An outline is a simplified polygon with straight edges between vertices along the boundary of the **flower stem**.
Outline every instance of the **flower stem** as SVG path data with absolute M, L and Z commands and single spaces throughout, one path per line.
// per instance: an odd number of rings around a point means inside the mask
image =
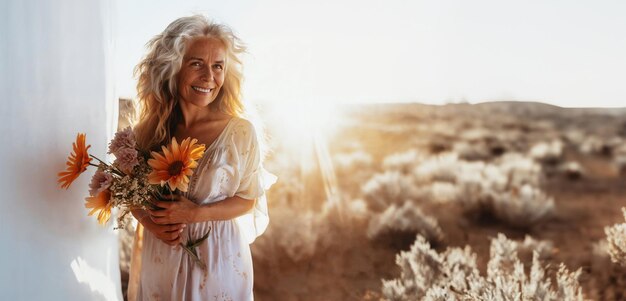
M 119 176 L 124 177 L 122 176 L 127 176 L 125 175 L 127 174 L 118 169 L 114 166 L 106 163 L 100 159 L 95 156 L 90 154 L 90 158 L 91 157 L 95 159 L 106 166 L 110 168 L 111 168 L 111 170 Z
M 194 249 L 192 249 L 181 243 L 180 242 L 180 246 L 184 249 L 182 250 L 186 251 L 196 264 L 198 264 L 202 270 L 206 270 L 207 268 L 205 263 L 200 260 Z
M 211 229 L 210 226 L 207 232 L 204 236 L 199 239 L 195 241 L 194 241 L 190 239 L 184 246 L 182 243 L 180 244 L 186 252 L 190 255 L 194 262 L 200 266 L 203 270 L 207 270 L 206 264 L 200 260 L 199 256 L 197 255 L 196 248 L 204 241 L 208 238 L 210 231 L 211 233 Z

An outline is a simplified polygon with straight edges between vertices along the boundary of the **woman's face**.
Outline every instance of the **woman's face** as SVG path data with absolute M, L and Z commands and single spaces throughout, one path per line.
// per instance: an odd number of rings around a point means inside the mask
M 225 70 L 225 61 L 226 55 L 224 45 L 217 39 L 203 37 L 195 39 L 191 41 L 184 56 L 181 69 L 177 77 L 178 91 L 182 102 L 202 107 L 206 107 L 215 100 L 224 82 Z

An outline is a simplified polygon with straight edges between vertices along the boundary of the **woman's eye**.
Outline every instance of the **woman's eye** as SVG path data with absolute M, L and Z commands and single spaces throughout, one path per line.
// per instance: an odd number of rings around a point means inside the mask
M 201 66 L 201 63 L 199 62 L 192 62 L 191 66 L 198 67 L 196 66 Z
M 219 70 L 223 70 L 223 66 L 221 65 L 214 65 L 214 69 L 215 68 Z

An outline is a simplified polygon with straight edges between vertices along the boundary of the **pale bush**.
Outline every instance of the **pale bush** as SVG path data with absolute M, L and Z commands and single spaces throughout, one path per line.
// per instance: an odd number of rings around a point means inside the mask
M 582 145 L 585 140 L 586 137 L 584 132 L 579 129 L 575 128 L 570 128 L 572 129 L 567 129 L 564 134 L 566 141 L 573 145 Z
M 552 216 L 554 209 L 554 200 L 543 192 L 539 187 L 543 179 L 540 165 L 530 159 L 517 154 L 506 154 L 493 165 L 486 166 L 482 172 L 481 189 L 477 189 L 481 195 L 468 198 L 476 203 L 473 199 L 477 199 L 484 203 L 477 202 L 482 208 L 487 208 L 498 219 L 516 227 L 529 227 Z
M 464 249 L 452 248 L 441 254 L 432 249 L 424 237 L 419 235 L 409 251 L 402 251 L 396 257 L 396 263 L 401 269 L 400 278 L 389 280 L 383 280 L 382 292 L 385 298 L 392 301 L 417 300 L 426 296 L 441 295 L 453 296 L 448 289 L 452 288 L 456 291 L 465 291 L 469 289 L 467 278 L 479 276 L 476 264 L 476 257 L 468 246 Z M 428 293 L 432 289 L 437 292 Z
M 288 209 L 280 218 L 277 213 L 273 213 L 273 217 L 279 220 L 288 221 L 287 224 L 283 224 L 273 223 L 281 229 L 273 228 L 271 233 L 267 233 L 277 245 L 277 247 L 285 253 L 288 257 L 294 261 L 298 261 L 312 257 L 316 252 L 317 247 L 320 236 L 326 234 L 320 228 L 320 217 L 311 211 L 303 212 L 294 212 Z
M 463 172 L 459 174 L 456 183 L 456 198 L 455 202 L 458 203 L 465 212 L 470 215 L 480 215 L 490 208 L 490 199 L 488 193 L 493 185 L 504 186 L 506 180 L 494 166 L 481 163 L 463 164 Z
M 553 242 L 548 240 L 538 240 L 529 235 L 526 235 L 524 241 L 517 243 L 517 252 L 520 257 L 526 257 L 530 258 L 532 256 L 533 252 L 537 252 L 540 260 L 544 260 L 552 258 L 556 251 Z
M 339 188 L 343 194 L 345 194 L 346 199 L 351 199 L 357 197 L 359 197 L 363 183 L 369 180 L 374 172 L 374 165 L 372 155 L 360 150 L 347 153 L 338 153 L 333 156 L 333 164 Z
M 584 154 L 601 154 L 605 148 L 605 145 L 601 139 L 595 136 L 589 136 L 583 139 L 579 146 L 579 151 Z
M 447 203 L 459 199 L 459 191 L 456 185 L 451 183 L 443 182 L 434 182 L 428 187 L 423 189 L 424 193 L 424 199 L 428 200 L 435 203 Z
M 560 165 L 559 168 L 559 172 L 567 178 L 571 180 L 574 180 L 582 178 L 585 174 L 585 170 L 578 162 L 570 161 L 571 162 L 566 162 Z
M 429 200 L 435 202 L 446 202 L 453 201 L 460 205 L 467 215 L 477 217 L 487 213 L 508 224 L 518 227 L 529 227 L 550 217 L 554 210 L 554 200 L 548 196 L 539 188 L 544 180 L 541 166 L 535 160 L 518 153 L 509 153 L 499 158 L 492 163 L 487 163 L 479 161 L 472 162 L 461 160 L 454 154 L 445 154 L 424 160 L 420 165 L 416 167 L 413 173 L 417 187 L 411 190 L 423 200 Z
M 481 213 L 489 213 L 498 219 L 508 224 L 518 227 L 528 227 L 551 216 L 554 210 L 554 200 L 542 192 L 539 186 L 542 181 L 541 166 L 529 158 L 514 153 L 505 155 L 494 163 L 483 164 L 475 163 L 465 163 L 460 167 L 462 171 L 457 178 L 457 200 L 468 214 L 477 215 Z
M 487 160 L 492 157 L 492 153 L 487 144 L 481 141 L 473 141 L 471 142 L 459 142 L 454 144 L 453 151 L 458 154 L 459 158 L 470 161 L 483 160 Z
M 622 175 L 626 174 L 626 144 L 620 144 L 618 147 L 617 145 L 613 154 L 612 162 L 617 172 Z
M 393 204 L 401 204 L 408 200 L 414 200 L 419 199 L 421 195 L 419 190 L 414 184 L 412 177 L 407 176 L 397 171 L 388 171 L 384 173 L 374 175 L 366 184 L 362 186 L 363 197 L 372 211 L 382 211 Z
M 424 158 L 424 155 L 419 152 L 415 150 L 411 150 L 406 152 L 393 154 L 386 157 L 383 161 L 383 166 L 384 170 L 389 171 L 396 171 L 406 174 L 410 173 Z
M 368 226 L 367 234 L 370 239 L 375 239 L 393 232 L 407 232 L 415 234 L 420 234 L 429 241 L 434 242 L 442 241 L 444 237 L 443 231 L 439 226 L 436 219 L 425 214 L 411 202 L 406 202 L 400 207 L 393 205 L 383 212 L 373 217 Z
M 291 207 L 278 207 L 272 208 L 272 222 L 264 235 L 257 239 L 253 245 L 253 250 L 260 260 L 271 266 L 282 257 L 286 257 L 295 262 L 309 260 L 319 253 L 327 250 L 331 247 L 337 247 L 337 242 L 344 242 L 348 248 L 352 239 L 360 237 L 365 238 L 365 230 L 370 219 L 370 214 L 363 200 L 333 202 L 326 202 L 319 213 L 309 210 L 301 210 Z
M 613 137 L 609 139 L 600 136 L 588 135 L 579 146 L 579 151 L 585 154 L 590 154 L 608 156 L 612 156 L 620 152 L 620 148 L 624 145 L 624 140 L 620 137 Z
M 373 160 L 371 155 L 361 150 L 348 153 L 339 153 L 334 155 L 332 160 L 335 168 L 337 172 L 350 172 L 359 169 L 370 169 L 373 164 Z
M 524 266 L 517 256 L 516 243 L 507 239 L 504 235 L 500 234 L 491 242 L 490 257 L 486 276 L 480 275 L 476 262 L 476 256 L 467 245 L 465 249 L 455 248 L 449 248 L 441 254 L 434 251 L 423 237 L 419 235 L 409 251 L 404 251 L 397 255 L 396 262 L 401 269 L 400 278 L 389 280 L 383 280 L 382 294 L 388 300 L 396 301 L 417 300 L 530 300 L 583 300 L 582 290 L 578 281 L 580 270 L 570 273 L 562 263 L 556 274 L 556 285 L 552 284 L 550 279 L 540 262 L 538 252 L 534 254 L 529 276 L 525 273 Z
M 434 182 L 446 182 L 455 183 L 458 176 L 461 172 L 462 165 L 462 161 L 459 160 L 457 155 L 448 153 L 449 154 L 444 154 L 427 159 L 422 162 L 415 168 L 414 173 L 417 183 L 426 184 Z
M 528 184 L 534 186 L 541 186 L 544 179 L 542 173 L 542 167 L 530 158 L 518 153 L 509 153 L 499 159 L 496 164 L 501 173 L 506 179 L 506 185 L 509 187 L 520 187 L 523 185 Z
M 595 275 L 589 279 L 590 281 L 588 287 L 590 287 L 589 296 L 596 300 L 623 300 L 623 289 L 626 285 L 626 267 L 621 260 L 620 264 L 615 264 L 611 259 L 609 242 L 605 238 L 592 243 L 592 254 L 590 264 L 590 274 Z
M 507 224 L 519 227 L 525 227 L 533 225 L 551 216 L 554 210 L 554 200 L 546 195 L 538 188 L 526 184 L 519 188 L 514 188 L 508 191 L 502 192 L 493 192 L 492 197 L 493 213 L 498 219 L 506 222 Z
M 615 156 L 613 160 L 613 163 L 617 172 L 621 175 L 625 175 L 626 173 L 626 155 L 620 155 L 622 154 Z
M 563 152 L 564 146 L 562 141 L 558 140 L 554 140 L 549 142 L 541 142 L 533 146 L 530 150 L 530 156 L 534 159 L 544 164 L 555 164 L 561 161 L 563 156 Z
M 619 263 L 626 266 L 626 223 L 621 223 L 605 228 L 605 232 L 607 237 L 608 245 L 608 252 L 613 262 Z M 621 208 L 625 218 L 626 220 L 626 208 Z

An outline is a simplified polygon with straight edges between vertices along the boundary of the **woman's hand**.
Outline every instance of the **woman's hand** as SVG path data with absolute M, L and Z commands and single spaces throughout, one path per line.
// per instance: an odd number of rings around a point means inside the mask
M 185 224 L 173 224 L 163 225 L 154 223 L 147 212 L 143 210 L 139 210 L 137 211 L 133 211 L 133 214 L 144 227 L 145 228 L 156 236 L 160 240 L 169 245 L 174 246 L 178 245 L 181 241 L 181 237 L 180 235 L 186 226 Z
M 197 211 L 200 206 L 183 196 L 176 195 L 166 201 L 161 201 L 154 199 L 151 200 L 154 205 L 164 209 L 156 210 L 148 210 L 151 219 L 154 223 L 162 225 L 169 224 L 180 224 L 178 223 L 187 224 L 196 222 Z

